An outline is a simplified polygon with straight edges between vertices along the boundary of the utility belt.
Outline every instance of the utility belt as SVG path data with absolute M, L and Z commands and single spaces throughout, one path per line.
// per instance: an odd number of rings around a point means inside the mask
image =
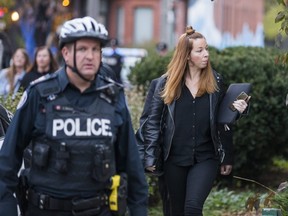
M 55 198 L 45 194 L 42 194 L 37 191 L 31 190 L 27 177 L 29 175 L 30 169 L 24 169 L 21 173 L 19 179 L 19 183 L 16 191 L 16 195 L 22 215 L 25 215 L 27 208 L 27 204 L 30 203 L 40 209 L 52 210 L 65 211 L 70 211 L 76 216 L 86 215 L 86 216 L 98 214 L 102 209 L 102 207 L 107 206 L 110 210 L 112 214 L 117 215 L 123 215 L 126 211 L 128 190 L 127 183 L 127 177 L 126 173 L 121 173 L 111 176 L 106 183 L 102 182 L 103 186 L 101 189 L 94 191 L 100 191 L 97 196 L 85 199 L 69 199 L 71 200 Z M 56 180 L 54 184 L 59 184 Z
M 36 206 L 40 209 L 47 210 L 70 211 L 71 211 L 74 216 L 86 216 L 99 214 L 101 211 L 102 207 L 106 206 L 108 207 L 109 202 L 109 198 L 107 194 L 105 193 L 106 192 L 100 193 L 96 196 L 90 198 L 86 198 L 64 199 L 60 199 L 52 197 L 48 195 L 43 194 L 30 189 L 29 188 L 27 196 L 28 202 Z
M 40 209 L 47 210 L 70 211 L 75 216 L 89 216 L 96 215 L 100 213 L 103 207 L 108 207 L 113 215 L 124 215 L 126 211 L 127 203 L 127 175 L 124 173 L 120 173 L 119 175 L 115 175 L 111 177 L 110 184 L 107 191 L 104 190 L 100 192 L 96 196 L 89 198 L 60 199 L 52 197 L 48 195 L 40 193 L 31 189 L 26 190 L 23 184 L 23 190 L 17 194 L 18 201 L 20 205 L 23 216 L 26 208 L 25 204 L 27 201 Z

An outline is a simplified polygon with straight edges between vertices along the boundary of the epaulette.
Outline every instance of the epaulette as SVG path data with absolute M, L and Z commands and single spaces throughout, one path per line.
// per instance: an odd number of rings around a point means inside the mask
M 107 76 L 104 76 L 101 74 L 96 75 L 107 84 L 105 84 L 97 88 L 98 91 L 100 91 L 100 96 L 101 98 L 106 100 L 109 103 L 116 102 L 119 94 L 119 91 L 122 91 L 124 87 L 122 84 L 118 83 L 111 78 Z
M 117 87 L 124 88 L 124 85 L 120 83 L 117 82 L 111 78 L 111 77 L 100 74 L 98 74 L 99 77 L 106 82 L 115 84 Z
M 30 83 L 31 86 L 37 85 L 39 83 L 44 82 L 48 80 L 53 79 L 57 76 L 55 73 L 49 73 L 51 74 L 47 74 L 43 76 L 42 76 L 35 80 Z
M 57 73 L 51 73 L 53 74 L 48 74 L 39 78 L 31 83 L 31 87 L 33 84 L 38 91 L 41 97 L 47 97 L 49 96 L 58 94 L 61 90 L 58 79 L 57 78 Z

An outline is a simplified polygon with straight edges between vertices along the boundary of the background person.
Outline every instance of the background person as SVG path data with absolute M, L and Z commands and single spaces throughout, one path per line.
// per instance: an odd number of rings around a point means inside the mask
M 124 58 L 119 52 L 118 48 L 119 44 L 118 40 L 116 38 L 112 38 L 110 41 L 110 45 L 112 49 L 112 51 L 111 55 L 107 56 L 105 56 L 105 63 L 111 67 L 111 68 L 114 72 L 116 76 L 116 81 L 120 83 L 124 83 L 122 81 L 121 74 Z
M 13 53 L 15 49 L 12 44 L 10 39 L 7 34 L 3 31 L 1 32 L 0 33 L 0 70 L 6 68 L 8 68 L 10 66 L 10 62 L 13 55 Z
M 28 87 L 31 82 L 37 79 L 42 76 L 53 72 L 58 69 L 58 65 L 55 59 L 54 58 L 53 54 L 50 49 L 46 46 L 40 46 L 42 47 L 37 47 L 35 52 L 34 61 L 30 68 L 28 69 L 28 73 L 24 76 L 22 82 L 21 81 L 21 86 L 24 90 Z
M 167 55 L 168 51 L 168 47 L 166 43 L 164 42 L 160 42 L 156 44 L 156 49 L 157 53 L 161 56 L 163 56 Z
M 42 0 L 36 5 L 35 18 L 35 31 L 34 35 L 36 47 L 45 46 L 47 38 L 51 30 L 52 21 L 54 11 L 54 6 L 55 2 L 48 0 Z
M 217 114 L 218 108 L 225 91 L 221 76 L 212 69 L 209 59 L 208 45 L 204 36 L 196 31 L 190 25 L 180 37 L 172 58 L 168 66 L 165 76 L 161 77 L 155 91 L 150 107 L 150 112 L 146 128 L 145 143 L 146 147 L 145 158 L 145 166 L 148 171 L 152 172 L 156 169 L 154 165 L 156 160 L 155 155 L 156 146 L 159 145 L 160 136 L 163 136 L 163 144 L 164 159 L 163 176 L 169 199 L 167 204 L 170 208 L 170 215 L 177 216 L 183 215 L 196 216 L 201 216 L 204 203 L 211 190 L 218 171 L 221 159 L 218 150 L 222 142 L 226 155 L 221 165 L 221 175 L 229 175 L 232 169 L 233 159 L 232 131 L 224 131 L 224 127 L 217 124 Z M 237 100 L 233 104 L 236 109 L 241 113 L 246 109 L 247 103 L 243 100 Z M 164 113 L 163 119 L 164 123 L 160 126 L 162 113 Z M 164 128 L 161 134 L 159 128 Z
M 114 196 L 110 203 L 111 187 L 115 187 L 117 180 L 117 175 L 121 175 L 120 184 L 118 194 L 119 204 L 117 205 L 120 215 L 124 215 L 126 201 L 130 216 L 146 216 L 148 188 L 135 141 L 134 133 L 128 109 L 126 105 L 123 88 L 112 80 L 102 75 L 101 56 L 101 49 L 108 40 L 108 33 L 105 27 L 90 17 L 84 17 L 65 22 L 60 33 L 60 46 L 65 65 L 55 73 L 46 76 L 31 85 L 24 93 L 21 101 L 6 134 L 0 154 L 0 215 L 17 216 L 16 200 L 13 194 L 16 190 L 18 181 L 17 173 L 21 165 L 23 152 L 30 142 L 32 143 L 32 163 L 27 175 L 28 184 L 20 194 L 23 199 L 19 199 L 21 209 L 25 211 L 25 216 L 45 216 L 59 215 L 63 216 L 80 215 L 87 215 L 112 216 L 112 212 L 116 212 Z
M 0 89 L 0 96 L 3 96 L 5 99 L 9 94 L 14 95 L 18 92 L 18 91 L 20 87 L 22 80 L 26 73 L 29 66 L 29 58 L 28 54 L 25 49 L 21 48 L 20 48 L 15 51 L 15 52 L 12 57 L 12 63 L 10 67 L 2 70 L 0 72 L 0 84 L 1 82 Z

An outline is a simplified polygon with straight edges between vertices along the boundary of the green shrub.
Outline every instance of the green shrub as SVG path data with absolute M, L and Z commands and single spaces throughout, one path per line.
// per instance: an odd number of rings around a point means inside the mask
M 140 62 L 136 63 L 135 67 L 132 68 L 131 73 L 128 78 L 131 80 L 131 83 L 137 86 L 143 86 L 144 88 L 144 93 L 146 91 L 151 80 L 160 76 L 166 72 L 166 69 L 169 62 L 171 58 L 172 52 L 170 52 L 165 56 L 160 56 L 156 53 L 155 52 L 151 52 L 148 56 L 141 60 Z
M 287 155 L 287 146 L 288 134 L 286 133 L 288 122 L 287 107 L 285 107 L 285 99 L 287 92 L 288 81 L 287 66 L 277 63 L 277 57 L 281 54 L 277 50 L 268 48 L 246 47 L 235 47 L 228 48 L 217 54 L 212 60 L 212 64 L 215 69 L 223 75 L 228 83 L 239 82 L 248 82 L 252 83 L 253 87 L 251 95 L 251 104 L 248 117 L 243 118 L 235 124 L 234 143 L 236 160 L 235 168 L 238 173 L 257 179 L 257 173 L 265 172 L 265 168 L 269 167 L 272 163 L 273 156 Z
M 226 188 L 218 190 L 215 186 L 206 200 L 203 211 L 204 215 L 222 216 L 224 212 L 230 213 L 225 215 L 233 215 L 233 213 L 238 213 L 242 212 L 242 213 L 246 212 L 245 204 L 247 199 L 250 195 L 252 193 L 248 192 L 237 192 L 229 190 Z
M 18 103 L 22 95 L 22 92 L 19 93 L 18 92 L 14 98 L 13 99 L 11 95 L 10 95 L 6 98 L 5 98 L 2 96 L 0 96 L 0 104 L 2 105 L 8 110 L 12 113 L 15 113 L 17 106 Z
M 286 190 L 275 195 L 275 198 L 274 196 L 273 201 L 274 205 L 280 209 L 281 209 L 282 215 L 284 216 L 288 216 L 288 191 L 286 188 Z

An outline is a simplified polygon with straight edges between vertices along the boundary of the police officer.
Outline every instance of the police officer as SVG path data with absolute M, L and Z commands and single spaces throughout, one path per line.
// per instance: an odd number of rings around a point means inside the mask
M 17 174 L 21 166 L 24 149 L 31 143 L 32 153 L 31 165 L 26 178 L 28 183 L 23 196 L 23 191 L 19 197 L 24 197 L 25 201 L 20 200 L 20 206 L 25 216 L 44 216 L 97 215 L 106 216 L 124 214 L 126 209 L 125 204 L 127 200 L 127 208 L 130 216 L 147 216 L 147 185 L 140 160 L 128 110 L 126 106 L 123 90 L 120 85 L 114 82 L 104 74 L 101 62 L 101 49 L 108 40 L 108 33 L 104 26 L 90 17 L 71 19 L 63 24 L 60 35 L 60 46 L 65 65 L 55 73 L 40 78 L 27 89 L 18 105 L 17 110 L 9 127 L 0 154 L 0 216 L 17 216 L 17 202 L 13 194 L 17 189 L 18 179 Z
M 165 56 L 168 52 L 168 47 L 166 43 L 164 42 L 160 42 L 156 44 L 156 49 L 157 53 L 161 56 Z
M 112 49 L 112 53 L 109 55 L 103 56 L 105 57 L 103 60 L 105 63 L 109 65 L 114 72 L 115 73 L 117 82 L 122 83 L 121 73 L 124 61 L 124 57 L 119 51 L 117 48 L 119 44 L 117 39 L 116 38 L 112 38 L 110 41 L 110 45 Z

